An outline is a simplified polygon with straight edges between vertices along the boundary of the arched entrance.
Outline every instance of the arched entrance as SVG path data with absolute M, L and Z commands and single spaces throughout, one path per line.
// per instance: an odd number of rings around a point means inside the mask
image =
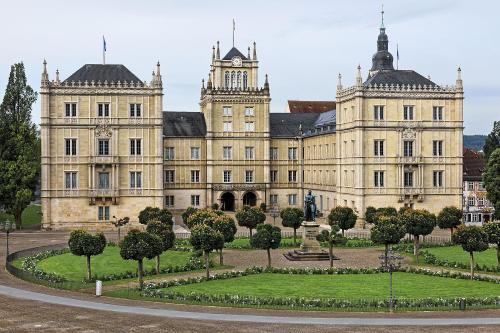
M 226 192 L 222 194 L 221 199 L 221 210 L 226 211 L 234 211 L 235 198 L 233 194 L 230 192 Z
M 246 206 L 256 206 L 257 202 L 257 197 L 255 193 L 251 192 L 248 192 L 243 195 L 243 205 Z

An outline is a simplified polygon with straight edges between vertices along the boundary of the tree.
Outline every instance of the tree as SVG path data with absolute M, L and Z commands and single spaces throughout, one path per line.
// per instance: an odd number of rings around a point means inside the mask
M 135 260 L 138 264 L 138 276 L 139 288 L 142 289 L 144 284 L 143 275 L 144 277 L 143 262 L 144 258 L 152 259 L 162 253 L 163 245 L 160 238 L 147 232 L 143 232 L 134 229 L 128 233 L 120 244 L 120 254 L 123 259 L 128 260 Z
M 223 247 L 224 240 L 224 236 L 220 232 L 215 230 L 211 227 L 206 224 L 203 223 L 194 225 L 191 231 L 191 236 L 190 241 L 193 248 L 199 251 L 203 252 L 205 258 L 206 276 L 208 278 L 210 277 L 209 268 L 209 254 L 213 251 L 219 249 Z
M 377 213 L 377 209 L 376 208 L 372 206 L 368 206 L 366 209 L 365 214 L 365 222 L 370 224 L 374 224 L 375 220 L 375 214 Z
M 250 242 L 251 246 L 255 248 L 263 249 L 267 251 L 268 263 L 268 267 L 271 268 L 271 258 L 270 249 L 276 249 L 279 247 L 281 240 L 281 228 L 273 226 L 269 224 L 261 224 L 257 226 L 257 230 L 256 234 L 251 237 Z
M 344 236 L 344 231 L 350 229 L 354 227 L 356 222 L 357 216 L 351 208 L 338 206 L 332 210 L 328 216 L 328 220 L 330 225 L 337 224 L 342 231 L 342 236 Z
M 488 241 L 488 235 L 482 228 L 474 226 L 461 226 L 452 236 L 452 241 L 453 243 L 461 245 L 464 251 L 468 252 L 470 256 L 471 279 L 473 279 L 475 266 L 474 259 L 474 252 L 481 252 L 487 250 L 489 246 Z
M 192 213 L 188 218 L 186 222 L 186 224 L 190 230 L 191 229 L 196 225 L 201 224 L 206 224 L 211 227 L 219 215 L 215 211 L 211 209 L 206 208 L 204 209 L 199 209 Z
M 146 225 L 152 220 L 157 220 L 168 225 L 172 227 L 173 225 L 173 219 L 172 221 L 173 216 L 171 212 L 169 210 L 165 209 L 161 209 L 157 207 L 146 207 L 146 208 L 142 210 L 139 214 L 139 223 Z
M 407 232 L 413 236 L 414 248 L 414 254 L 416 258 L 416 262 L 419 263 L 419 238 L 421 235 L 424 236 L 429 234 L 433 231 L 436 224 L 436 216 L 432 214 L 425 210 L 420 210 L 406 209 L 401 215 L 401 220 L 405 227 Z
M 35 125 L 31 120 L 31 108 L 37 97 L 37 93 L 28 85 L 23 63 L 15 63 L 11 69 L 3 101 L 0 105 L 0 200 L 7 212 L 13 214 L 18 229 L 22 228 L 21 214 L 32 200 L 40 173 L 40 139 Z
M 239 226 L 246 227 L 248 228 L 250 233 L 250 237 L 252 237 L 252 230 L 256 228 L 260 224 L 264 223 L 266 219 L 265 214 L 258 208 L 245 206 L 236 213 L 236 218 Z
M 365 213 L 365 222 L 371 224 L 376 224 L 379 217 L 384 216 L 397 216 L 398 212 L 394 207 L 384 207 L 376 208 L 372 206 L 368 206 Z
M 118 244 L 120 241 L 120 229 L 123 225 L 124 226 L 129 223 L 130 220 L 129 217 L 125 217 L 123 218 L 117 219 L 114 221 L 112 221 L 112 224 L 117 228 L 118 236 Z M 115 218 L 115 216 L 112 217 Z
M 490 134 L 487 136 L 483 149 L 486 161 L 488 161 L 490 156 L 496 149 L 500 148 L 500 121 L 494 121 L 493 128 Z
M 486 170 L 483 175 L 484 184 L 487 192 L 487 198 L 492 204 L 495 209 L 495 215 L 496 219 L 500 219 L 500 148 L 498 148 L 492 152 L 489 158 L 487 163 Z M 496 123 L 500 124 L 500 121 Z
M 233 218 L 227 215 L 222 215 L 217 217 L 213 223 L 213 229 L 219 232 L 223 235 L 224 240 L 223 244 L 232 242 L 234 240 L 237 229 L 236 224 Z M 223 247 L 219 248 L 220 261 L 220 265 L 223 265 Z
M 194 212 L 198 210 L 197 208 L 193 207 L 188 207 L 181 215 L 183 222 L 183 223 L 187 225 L 187 221 L 190 215 L 194 213 Z
M 483 228 L 486 233 L 488 237 L 488 242 L 491 244 L 496 244 L 497 250 L 497 265 L 500 270 L 500 221 L 489 221 L 483 225 Z
M 376 225 L 371 229 L 371 239 L 374 243 L 384 245 L 385 247 L 384 253 L 385 257 L 385 263 L 387 266 L 387 258 L 389 247 L 389 245 L 395 244 L 399 243 L 401 239 L 405 236 L 406 231 L 404 226 L 398 217 L 394 216 L 381 216 L 378 221 Z
M 450 228 L 451 235 L 453 233 L 453 229 L 461 224 L 461 219 L 462 221 L 463 214 L 461 210 L 453 206 L 449 206 L 443 208 L 438 215 L 437 220 L 437 225 L 442 229 Z
M 105 236 L 101 233 L 94 235 L 92 235 L 87 232 L 83 230 L 76 230 L 71 232 L 68 244 L 70 251 L 73 255 L 86 257 L 87 271 L 87 280 L 91 280 L 91 256 L 99 255 L 103 252 L 106 246 L 106 240 Z
M 171 226 L 158 220 L 150 220 L 147 225 L 146 230 L 149 233 L 156 236 L 161 240 L 162 246 L 162 252 L 166 251 L 174 246 L 175 238 L 175 234 Z M 156 273 L 160 275 L 160 258 L 161 252 L 156 257 Z
M 280 216 L 282 220 L 282 224 L 284 227 L 288 227 L 293 228 L 294 232 L 294 245 L 296 245 L 296 232 L 298 228 L 300 228 L 302 223 L 304 219 L 304 212 L 302 209 L 289 207 L 284 209 L 280 211 Z
M 336 245 L 341 245 L 346 244 L 347 240 L 348 239 L 343 236 L 337 233 L 341 230 L 340 229 L 338 225 L 335 224 L 331 226 L 331 231 L 326 230 L 322 230 L 322 232 L 317 236 L 317 240 L 320 242 L 324 242 L 328 243 L 329 247 L 329 254 L 330 266 L 332 269 L 333 265 L 333 246 Z

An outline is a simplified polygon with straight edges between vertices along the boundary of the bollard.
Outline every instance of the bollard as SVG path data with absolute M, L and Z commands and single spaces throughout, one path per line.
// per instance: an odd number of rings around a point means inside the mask
M 459 309 L 463 311 L 464 310 L 466 309 L 466 305 L 465 298 L 461 298 L 459 301 Z
M 98 280 L 96 280 L 96 296 L 101 296 L 102 294 L 102 281 Z

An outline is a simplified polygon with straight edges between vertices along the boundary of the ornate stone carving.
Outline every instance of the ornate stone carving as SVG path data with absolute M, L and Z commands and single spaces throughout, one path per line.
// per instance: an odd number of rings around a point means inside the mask
M 405 139 L 415 139 L 416 137 L 416 131 L 412 128 L 405 128 L 402 132 L 402 138 Z
M 211 189 L 218 191 L 249 191 L 262 190 L 266 187 L 265 186 L 264 184 L 213 184 Z
M 100 124 L 96 127 L 95 132 L 96 137 L 105 137 L 110 138 L 112 135 L 112 129 L 107 125 L 109 124 L 103 123 L 105 124 Z

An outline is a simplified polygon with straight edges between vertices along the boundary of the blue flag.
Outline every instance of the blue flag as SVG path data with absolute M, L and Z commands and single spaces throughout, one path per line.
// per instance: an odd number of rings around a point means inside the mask
M 106 50 L 106 43 L 104 35 L 103 37 L 103 47 L 104 53 Z

